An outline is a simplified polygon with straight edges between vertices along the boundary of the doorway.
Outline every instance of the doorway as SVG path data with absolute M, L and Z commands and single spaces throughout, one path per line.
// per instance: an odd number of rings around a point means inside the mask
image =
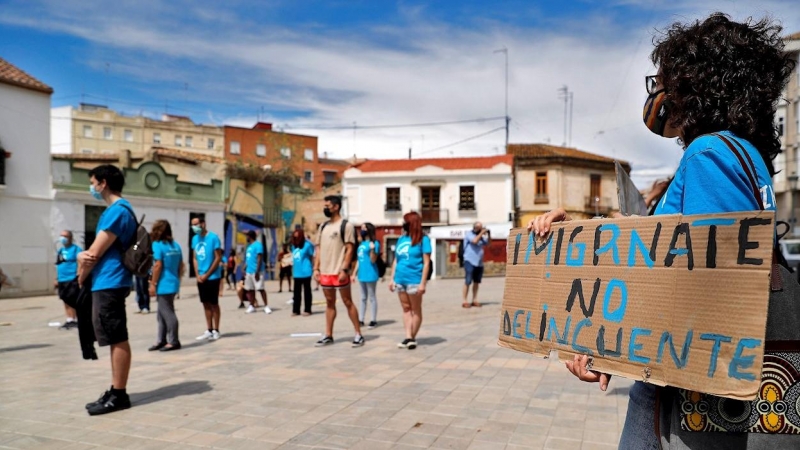
M 84 208 L 84 237 L 83 248 L 86 249 L 90 248 L 96 237 L 96 230 L 100 217 L 106 208 L 105 206 L 85 205 Z
M 420 188 L 421 194 L 421 214 L 423 223 L 441 223 L 440 216 L 440 186 L 424 186 Z

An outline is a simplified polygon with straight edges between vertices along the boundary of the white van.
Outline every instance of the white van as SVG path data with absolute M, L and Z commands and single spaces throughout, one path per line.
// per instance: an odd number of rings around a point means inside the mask
M 800 239 L 783 239 L 780 241 L 782 253 L 791 267 L 797 272 L 800 268 Z

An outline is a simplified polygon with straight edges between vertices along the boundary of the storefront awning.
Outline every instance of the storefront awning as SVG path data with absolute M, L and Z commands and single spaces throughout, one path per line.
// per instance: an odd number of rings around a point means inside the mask
M 460 240 L 464 238 L 466 232 L 472 229 L 472 224 L 466 224 L 462 225 L 456 225 L 435 227 L 431 227 L 428 236 L 433 239 L 452 240 Z M 485 224 L 483 225 L 490 230 L 492 239 L 507 239 L 510 231 L 513 226 L 512 222 L 503 222 L 505 223 Z

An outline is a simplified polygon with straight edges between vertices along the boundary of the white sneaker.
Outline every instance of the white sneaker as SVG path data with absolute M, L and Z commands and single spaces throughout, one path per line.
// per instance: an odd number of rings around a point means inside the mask
M 212 338 L 213 334 L 211 331 L 206 330 L 203 334 L 195 338 L 199 341 L 202 340 L 207 340 Z
M 256 309 L 251 305 L 249 305 L 246 311 L 246 314 L 250 314 L 256 312 Z
M 218 331 L 214 330 L 213 332 L 212 330 L 212 336 L 208 339 L 213 340 L 217 340 L 220 338 L 220 334 Z
M 271 314 L 272 312 L 272 310 L 268 307 L 270 306 L 265 306 L 264 309 L 264 313 L 267 314 Z
M 287 301 L 286 304 L 293 304 L 293 299 L 291 299 Z

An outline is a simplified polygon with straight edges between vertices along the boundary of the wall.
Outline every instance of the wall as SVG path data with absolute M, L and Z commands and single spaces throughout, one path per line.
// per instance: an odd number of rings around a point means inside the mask
M 377 172 L 362 173 L 356 168 L 350 168 L 344 173 L 343 192 L 347 199 L 347 216 L 356 223 L 370 222 L 378 226 L 401 225 L 403 213 L 413 210 L 419 211 L 421 206 L 420 186 L 441 186 L 440 196 L 441 208 L 449 211 L 449 224 L 465 224 L 477 221 L 486 222 L 508 222 L 509 213 L 513 210 L 512 198 L 511 168 L 505 164 L 495 168 L 481 171 L 444 171 L 437 167 L 425 167 L 412 172 Z M 475 187 L 476 211 L 458 211 L 460 185 L 471 185 Z M 401 187 L 401 212 L 385 212 L 386 187 Z
M 51 108 L 51 153 L 56 154 L 67 154 L 72 153 L 73 134 L 72 131 L 72 106 L 63 106 L 65 107 Z
M 144 149 L 153 146 L 177 149 L 219 157 L 223 157 L 224 145 L 224 134 L 222 126 L 195 124 L 189 118 L 170 116 L 165 116 L 160 120 L 144 118 L 143 129 L 143 137 Z M 160 133 L 161 144 L 153 143 L 153 137 L 154 133 Z M 187 146 L 185 140 L 186 136 L 192 136 L 192 147 Z M 175 136 L 181 136 L 181 146 L 176 146 Z M 208 149 L 209 139 L 213 139 L 213 148 Z
M 0 142 L 11 155 L 6 161 L 6 172 L 5 187 L 0 187 L 0 266 L 15 283 L 15 288 L 2 288 L 1 297 L 42 294 L 52 292 L 52 281 L 54 277 L 54 237 L 51 232 L 50 221 L 52 198 L 50 159 L 50 95 L 40 92 L 0 83 L 0 102 L 4 107 L 0 109 Z
M 774 161 L 775 168 L 778 172 L 774 177 L 773 181 L 777 204 L 777 219 L 788 222 L 792 216 L 791 184 L 786 178 L 793 174 L 800 174 L 800 51 L 800 41 L 788 41 L 786 50 L 793 52 L 793 58 L 798 64 L 792 74 L 786 88 L 780 98 L 776 115 L 776 123 L 783 118 L 783 135 L 781 139 L 783 152 Z M 795 217 L 800 223 L 800 194 L 795 190 Z M 800 227 L 796 226 L 794 236 L 800 236 Z M 796 188 L 800 188 L 800 183 L 797 184 Z
M 142 129 L 144 122 L 144 118 L 140 116 L 123 116 L 110 109 L 102 108 L 95 110 L 83 110 L 79 108 L 72 110 L 72 153 L 84 153 L 88 151 L 97 154 L 105 153 L 116 154 L 121 150 L 130 150 L 137 154 L 143 153 L 145 149 L 142 138 L 143 134 Z M 92 126 L 92 138 L 84 137 L 84 126 Z M 111 139 L 104 139 L 104 127 L 110 127 L 112 131 Z M 127 142 L 124 138 L 124 132 L 127 128 L 132 131 L 132 140 Z

